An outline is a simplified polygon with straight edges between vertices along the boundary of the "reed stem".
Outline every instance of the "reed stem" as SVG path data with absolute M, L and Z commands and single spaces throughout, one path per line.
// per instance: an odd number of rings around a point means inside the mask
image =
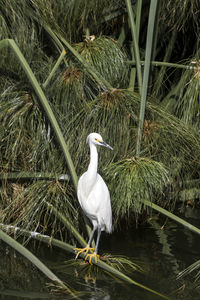
M 56 71 L 63 60 L 64 56 L 65 58 L 66 53 L 65 49 L 63 49 L 57 61 L 49 75 L 45 82 L 43 84 L 43 88 L 45 89 L 51 80 Z
M 126 3 L 127 9 L 130 22 L 132 36 L 134 48 L 135 57 L 136 61 L 137 77 L 138 81 L 138 85 L 140 96 L 142 93 L 142 76 L 140 60 L 139 45 L 138 47 L 137 35 L 136 26 L 135 24 L 133 12 L 131 4 L 131 0 L 127 0 L 125 1 Z
M 144 69 L 143 82 L 141 98 L 140 112 L 138 128 L 137 140 L 136 151 L 136 157 L 139 157 L 140 153 L 141 144 L 144 119 L 146 103 L 148 89 L 148 85 L 150 73 L 151 57 L 152 53 L 153 43 L 154 28 L 156 15 L 157 5 L 157 0 L 151 0 L 149 15 L 148 23 L 147 36 L 146 48 L 145 55 L 145 65 Z M 136 63 L 137 65 L 137 61 L 136 59 Z

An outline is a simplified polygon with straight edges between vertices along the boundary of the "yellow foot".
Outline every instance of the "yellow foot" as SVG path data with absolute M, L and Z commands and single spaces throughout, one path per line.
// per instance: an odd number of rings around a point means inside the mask
M 90 250 L 91 251 L 93 252 L 94 250 L 94 248 L 92 248 L 87 245 L 85 248 L 74 248 L 73 250 L 77 252 L 75 259 L 79 258 L 78 257 L 81 253 L 85 253 L 86 256 Z
M 96 264 L 100 256 L 95 252 L 91 254 L 87 254 L 85 257 L 85 261 L 86 260 L 88 259 L 90 264 L 92 265 L 92 257 L 95 261 Z

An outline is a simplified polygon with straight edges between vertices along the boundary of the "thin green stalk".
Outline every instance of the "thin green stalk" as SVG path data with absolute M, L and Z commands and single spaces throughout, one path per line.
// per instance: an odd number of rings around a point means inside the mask
M 120 35 L 119 36 L 117 42 L 120 48 L 121 48 L 124 42 L 126 37 L 125 26 L 123 25 L 121 29 Z
M 64 56 L 65 58 L 66 52 L 64 48 L 56 63 L 49 75 L 45 82 L 43 84 L 43 88 L 45 89 L 51 80 L 56 71 L 63 60 Z
M 152 61 L 153 59 L 154 61 L 157 54 L 158 49 L 157 44 L 158 40 L 159 26 L 159 17 L 161 6 L 161 1 L 158 1 L 157 7 L 156 9 L 156 13 L 154 27 L 154 33 L 152 49 L 151 60 Z M 151 91 L 153 86 L 152 81 L 153 83 L 153 78 L 151 75 L 149 82 L 148 89 L 150 93 Z M 153 68 L 151 68 L 151 71 L 153 71 Z
M 22 255 L 25 257 L 32 263 L 44 274 L 50 279 L 55 282 L 59 284 L 62 288 L 66 289 L 71 295 L 72 293 L 70 290 L 57 276 L 48 268 L 33 254 L 23 246 L 0 229 L 0 239 L 20 253 Z
M 50 27 L 44 24 L 40 24 L 46 31 L 51 37 L 53 42 L 60 53 L 62 53 L 64 49 L 63 45 L 62 44 L 55 34 L 51 29 Z M 38 19 L 37 20 L 38 22 Z
M 156 13 L 154 27 L 154 31 L 153 44 L 152 49 L 151 60 L 155 60 L 157 49 L 157 44 L 159 29 L 159 17 L 161 6 L 161 1 L 158 1 L 156 11 Z
M 135 24 L 133 12 L 131 4 L 131 0 L 126 0 L 126 4 L 129 18 L 130 22 L 131 29 L 133 42 L 135 55 L 136 63 L 137 74 L 138 84 L 140 95 L 142 94 L 142 76 L 140 60 L 139 45 L 138 47 L 137 36 L 136 26 Z
M 39 24 L 44 28 L 51 38 L 52 41 L 60 54 L 61 55 L 63 54 L 61 53 L 66 53 L 66 51 L 64 47 L 63 46 L 63 45 L 58 38 L 51 29 L 50 27 L 44 24 Z M 67 68 L 68 64 L 65 59 L 66 58 L 63 58 L 63 59 L 64 62 Z M 38 21 L 38 20 L 39 19 L 35 20 Z
M 69 181 L 70 179 L 69 175 L 65 174 L 58 174 L 42 173 L 24 172 L 15 172 L 11 173 L 1 173 L 0 176 L 0 180 L 34 180 L 32 179 L 41 180 L 54 180 L 65 181 Z
M 157 211 L 168 217 L 173 220 L 182 225 L 188 229 L 200 235 L 200 229 L 194 226 L 188 222 L 184 220 L 165 209 L 149 201 L 145 200 L 141 201 L 147 206 L 148 206 Z
M 4 47 L 11 47 L 18 59 L 21 65 L 27 76 L 33 87 L 48 118 L 50 123 L 53 128 L 64 154 L 68 167 L 70 171 L 75 189 L 77 189 L 77 184 L 78 180 L 76 172 L 67 146 L 60 128 L 52 110 L 44 93 L 31 69 L 22 53 L 17 45 L 14 40 L 10 39 L 5 39 L 0 42 L 0 49 Z
M 49 244 L 56 246 L 65 250 L 68 252 L 74 253 L 74 246 L 68 244 L 62 241 L 56 239 L 49 236 L 40 234 L 41 233 L 27 231 L 19 228 L 20 227 L 16 227 L 8 225 L 0 224 L 0 227 L 5 230 L 10 230 L 14 232 L 18 231 L 20 233 L 24 235 Z M 158 292 L 147 287 L 137 282 L 124 274 L 120 271 L 100 260 L 99 259 L 96 263 L 94 259 L 92 259 L 92 263 L 96 265 L 104 270 L 109 273 L 124 281 L 137 286 L 160 297 L 164 299 L 169 299 L 167 296 L 163 295 Z M 85 254 L 84 253 L 80 253 L 80 257 L 85 258 Z
M 138 44 L 139 42 L 139 36 L 140 28 L 141 18 L 142 4 L 142 0 L 138 0 L 136 6 L 136 34 Z
M 137 43 L 139 46 L 139 36 L 140 28 L 141 16 L 142 4 L 142 0 L 138 0 L 136 4 L 136 33 Z M 135 68 L 131 68 L 130 76 L 129 87 L 132 91 L 134 91 L 135 83 L 136 74 L 136 70 Z M 132 44 L 131 46 L 131 53 L 132 59 L 135 59 L 134 48 Z
M 136 156 L 139 157 L 140 153 L 142 134 L 144 119 L 145 111 L 147 95 L 149 78 L 151 61 L 152 48 L 153 44 L 154 27 L 156 14 L 157 6 L 157 0 L 151 0 L 149 16 L 148 23 L 147 35 L 147 39 L 145 57 L 145 64 L 143 82 L 141 98 L 140 112 L 138 128 L 137 142 L 136 149 Z M 137 65 L 137 60 L 136 63 Z
M 132 67 L 130 72 L 129 87 L 128 86 L 129 90 L 134 91 L 135 84 L 136 74 L 136 68 L 134 67 Z M 133 44 L 132 46 L 131 44 L 130 48 L 132 59 L 136 58 L 135 57 Z
M 168 67 L 184 69 L 191 70 L 196 70 L 199 68 L 194 65 L 187 65 L 172 63 L 161 61 L 151 61 L 151 65 L 158 67 Z M 131 64 L 136 65 L 136 63 L 133 59 L 133 61 L 127 61 L 128 64 Z M 145 66 L 145 61 L 142 61 L 140 62 L 142 66 Z
M 89 39 L 90 35 L 90 31 L 89 28 L 86 28 L 85 33 L 86 39 L 90 40 Z

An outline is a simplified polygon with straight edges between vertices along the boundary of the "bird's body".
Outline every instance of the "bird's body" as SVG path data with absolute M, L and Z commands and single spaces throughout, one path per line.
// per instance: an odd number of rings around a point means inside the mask
M 96 246 L 94 254 L 88 254 L 88 256 L 95 256 L 96 260 L 98 245 L 99 241 L 101 232 L 105 230 L 106 232 L 111 233 L 112 229 L 112 214 L 109 191 L 102 177 L 97 173 L 98 165 L 98 158 L 97 145 L 102 145 L 108 148 L 112 149 L 109 145 L 103 142 L 102 138 L 99 134 L 95 133 L 91 133 L 87 139 L 90 149 L 90 162 L 87 170 L 80 178 L 78 182 L 78 188 L 77 193 L 79 202 L 86 216 L 89 218 L 93 225 L 93 230 L 88 243 L 87 247 L 80 250 L 78 254 L 85 251 L 87 255 L 87 253 L 90 248 L 90 245 L 92 241 L 95 230 L 97 229 L 98 231 Z
M 97 174 L 95 183 L 91 189 L 89 193 L 85 193 L 83 196 L 80 191 L 84 189 L 87 185 L 88 179 L 87 172 L 85 172 L 80 178 L 78 185 L 78 196 L 79 202 L 85 214 L 90 220 L 94 226 L 98 227 L 97 226 L 99 223 L 101 226 L 101 231 L 105 231 L 109 233 L 111 233 L 112 229 L 112 213 L 110 201 L 110 197 L 108 189 L 104 181 L 101 176 Z M 84 199 L 88 199 L 85 202 Z M 101 196 L 104 195 L 104 197 Z

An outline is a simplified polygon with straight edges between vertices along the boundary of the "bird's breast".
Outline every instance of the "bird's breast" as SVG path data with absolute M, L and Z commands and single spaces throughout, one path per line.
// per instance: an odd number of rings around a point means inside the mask
M 92 206 L 96 206 L 96 207 L 102 202 L 106 201 L 109 196 L 109 192 L 107 187 L 104 181 L 101 176 L 97 173 L 96 180 L 91 183 L 90 179 L 87 175 L 87 172 L 80 177 L 78 184 L 78 199 L 82 208 L 83 208 L 89 205 Z

